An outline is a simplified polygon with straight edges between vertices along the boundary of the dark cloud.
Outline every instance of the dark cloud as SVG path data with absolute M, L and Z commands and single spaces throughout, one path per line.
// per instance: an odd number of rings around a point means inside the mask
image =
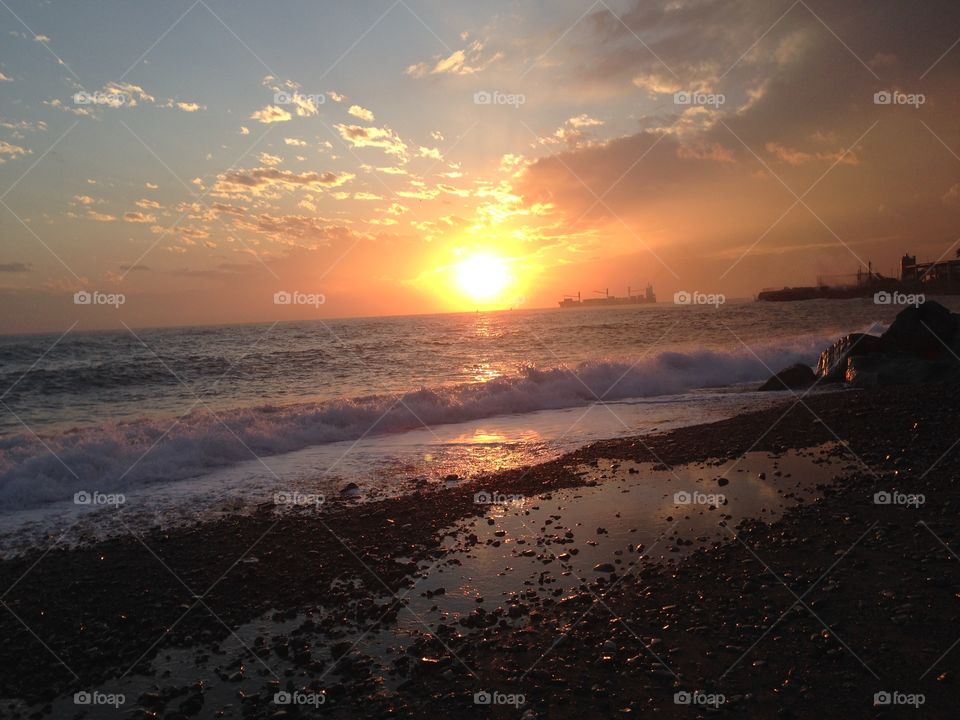
M 9 263 L 0 263 L 0 272 L 7 273 L 20 273 L 29 272 L 32 267 L 29 263 L 15 262 L 11 262 Z
M 960 107 L 960 46 L 943 56 L 960 34 L 960 3 L 937 0 L 922 3 L 856 0 L 842 3 L 808 0 L 795 4 L 762 0 L 707 0 L 652 3 L 638 0 L 619 20 L 604 9 L 589 16 L 572 39 L 563 79 L 573 87 L 603 87 L 636 98 L 641 108 L 655 107 L 635 134 L 533 161 L 517 184 L 527 203 L 554 202 L 574 231 L 588 223 L 648 243 L 696 243 L 704 250 L 747 247 L 762 237 L 762 248 L 819 248 L 825 243 L 848 244 L 847 263 L 872 251 L 869 238 L 899 239 L 902 249 L 949 246 L 960 214 L 960 206 L 949 203 L 960 167 L 960 128 L 955 121 Z M 673 94 L 680 89 L 724 94 L 726 102 L 712 107 L 677 106 Z M 917 107 L 875 104 L 875 92 L 923 94 L 925 102 Z

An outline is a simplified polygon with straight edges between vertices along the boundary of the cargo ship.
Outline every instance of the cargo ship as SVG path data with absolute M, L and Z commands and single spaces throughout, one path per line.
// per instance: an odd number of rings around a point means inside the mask
M 558 303 L 561 308 L 607 306 L 616 306 L 650 304 L 656 303 L 656 298 L 653 286 L 648 284 L 643 295 L 634 295 L 628 285 L 626 297 L 614 296 L 610 295 L 609 289 L 602 291 L 593 291 L 602 297 L 591 297 L 582 299 L 579 291 L 576 296 L 567 295 Z

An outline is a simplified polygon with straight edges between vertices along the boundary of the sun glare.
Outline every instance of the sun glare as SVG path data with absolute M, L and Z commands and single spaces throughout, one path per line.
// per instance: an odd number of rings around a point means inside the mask
M 475 302 L 489 302 L 497 299 L 508 285 L 510 278 L 506 262 L 501 258 L 487 254 L 479 254 L 468 257 L 455 266 L 455 277 L 457 286 L 464 295 Z

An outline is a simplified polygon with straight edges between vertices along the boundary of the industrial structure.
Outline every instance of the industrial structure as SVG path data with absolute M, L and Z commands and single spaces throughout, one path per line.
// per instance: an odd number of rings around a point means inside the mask
M 915 255 L 906 254 L 901 258 L 899 278 L 886 277 L 874 271 L 870 262 L 866 271 L 861 268 L 855 274 L 846 276 L 818 277 L 816 286 L 790 287 L 778 289 L 764 289 L 756 296 L 759 301 L 786 301 L 824 298 L 829 299 L 840 299 L 871 296 L 878 292 L 924 293 L 930 295 L 960 295 L 960 249 L 955 258 L 924 263 L 917 263 Z

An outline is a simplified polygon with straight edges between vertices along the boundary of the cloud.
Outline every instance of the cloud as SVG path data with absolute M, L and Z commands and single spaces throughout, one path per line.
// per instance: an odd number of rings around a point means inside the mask
M 310 117 L 318 114 L 318 106 L 324 103 L 327 95 L 321 94 L 305 94 L 300 92 L 301 88 L 300 84 L 291 80 L 279 81 L 270 74 L 263 78 L 262 84 L 271 88 L 274 96 L 274 105 L 266 107 L 251 117 L 262 122 L 288 121 L 290 117 L 283 118 L 277 111 L 283 109 L 276 106 L 285 105 L 291 108 L 298 117 Z M 270 118 L 282 118 L 279 120 L 261 119 L 261 117 Z M 289 116 L 289 112 L 284 111 Z
M 0 82 L 12 82 L 13 80 L 2 72 L 0 72 Z
M 92 111 L 87 107 L 82 106 L 76 107 L 71 104 L 64 104 L 59 98 L 55 98 L 48 101 L 43 101 L 43 104 L 58 110 L 82 117 L 89 117 L 93 115 Z
M 150 267 L 146 265 L 137 263 L 139 264 L 120 264 L 120 270 L 124 272 L 144 272 L 151 271 Z
M 250 119 L 256 120 L 261 123 L 266 124 L 277 122 L 286 122 L 292 119 L 292 115 L 286 110 L 280 107 L 272 105 L 268 105 L 262 109 L 254 112 L 250 115 Z M 248 134 L 242 132 L 241 130 L 241 134 Z
M 152 214 L 148 214 L 137 211 L 138 212 L 126 212 L 123 217 L 126 222 L 137 223 L 156 223 L 156 216 Z
M 175 104 L 176 108 L 189 113 L 197 112 L 202 109 L 206 107 L 194 102 L 187 102 L 177 101 Z
M 19 120 L 15 121 L 0 117 L 0 127 L 14 131 L 13 136 L 17 138 L 23 137 L 23 132 L 41 132 L 47 130 L 47 123 L 41 120 L 33 122 L 26 120 Z
M 591 127 L 600 126 L 604 125 L 604 121 L 593 118 L 586 114 L 582 114 L 571 118 L 566 122 L 574 128 Z
M 266 213 L 262 213 L 249 221 L 238 221 L 235 227 L 263 234 L 274 241 L 290 245 L 299 245 L 313 248 L 339 241 L 354 241 L 362 237 L 345 226 L 334 224 L 327 220 L 316 216 L 292 215 L 277 216 Z
M 19 262 L 12 262 L 8 263 L 0 263 L 0 273 L 22 273 L 29 272 L 32 268 L 31 264 Z
M 726 148 L 717 142 L 708 144 L 703 142 L 694 142 L 687 145 L 680 145 L 677 149 L 677 157 L 688 160 L 706 160 L 731 163 L 735 161 L 735 157 L 732 151 Z
M 604 125 L 604 122 L 583 114 L 569 119 L 551 135 L 538 137 L 538 142 L 543 145 L 550 145 L 563 144 L 570 148 L 588 145 L 596 140 L 588 129 Z
M 846 152 L 842 149 L 835 152 L 807 152 L 787 147 L 775 142 L 768 142 L 764 148 L 779 160 L 789 165 L 800 166 L 816 161 L 832 164 L 837 163 L 852 165 L 860 164 L 855 152 Z
M 284 143 L 289 146 L 303 147 L 308 146 L 307 142 L 301 139 L 297 138 L 292 138 L 288 137 L 284 139 Z
M 354 147 L 371 147 L 381 149 L 388 154 L 398 157 L 406 157 L 407 145 L 389 128 L 365 127 L 354 125 L 339 124 L 334 126 L 339 132 L 340 136 Z
M 243 207 L 235 205 L 223 203 L 214 203 L 211 207 L 218 212 L 230 215 L 239 216 L 246 214 L 247 210 Z
M 90 219 L 100 222 L 112 222 L 118 219 L 114 215 L 105 213 L 101 213 L 93 210 L 88 210 L 86 216 Z
M 138 200 L 135 204 L 139 207 L 143 209 L 158 209 L 161 207 L 160 203 L 154 200 L 145 198 Z
M 51 38 L 43 34 L 36 34 L 33 39 L 37 42 L 44 43 L 51 43 Z
M 346 96 L 341 94 L 334 91 L 330 91 L 326 93 L 328 97 L 335 102 L 341 103 L 347 100 Z
M 406 74 L 419 78 L 429 75 L 439 75 L 446 74 L 463 76 L 479 73 L 493 63 L 501 59 L 504 55 L 498 52 L 484 61 L 483 57 L 484 44 L 479 41 L 475 41 L 466 48 L 454 51 L 447 57 L 437 56 L 432 65 L 424 62 L 411 65 L 405 69 Z
M 350 173 L 337 173 L 329 171 L 321 173 L 313 172 L 298 173 L 267 167 L 262 167 L 248 170 L 235 170 L 219 175 L 213 191 L 215 195 L 242 195 L 249 194 L 258 195 L 275 188 L 288 190 L 299 189 L 321 191 L 341 186 L 355 177 Z
M 0 140 L 0 165 L 10 159 L 16 158 L 23 155 L 32 154 L 31 150 Z
M 156 98 L 148 93 L 140 86 L 131 83 L 121 82 L 108 82 L 98 94 L 94 93 L 94 99 L 101 98 L 102 102 L 94 102 L 94 104 L 102 104 L 114 107 L 124 106 L 129 107 L 136 107 L 140 101 L 151 104 L 156 102 Z
M 282 161 L 281 157 L 264 152 L 259 154 L 259 159 L 262 164 L 273 167 L 279 165 Z
M 348 114 L 349 114 L 359 119 L 369 122 L 373 122 L 375 118 L 372 112 L 358 105 L 352 105 L 348 110 Z
M 240 135 L 245 136 L 250 134 L 250 129 L 244 126 L 240 126 L 239 130 L 240 134 Z

